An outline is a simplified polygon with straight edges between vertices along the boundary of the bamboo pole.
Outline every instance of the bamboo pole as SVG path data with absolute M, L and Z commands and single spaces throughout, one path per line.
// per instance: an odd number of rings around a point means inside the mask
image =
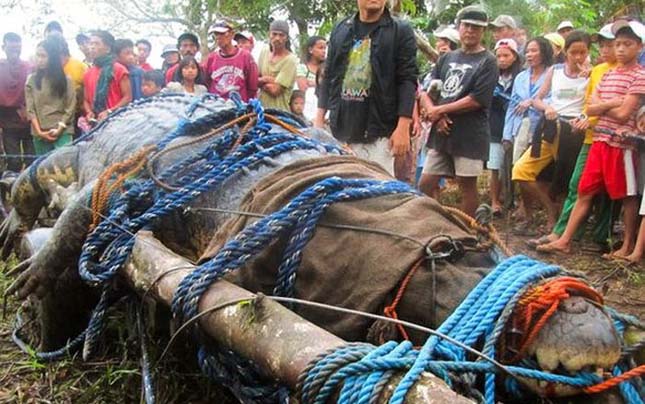
M 294 389 L 299 376 L 311 361 L 327 350 L 343 345 L 345 341 L 305 320 L 281 305 L 269 299 L 264 299 L 256 305 L 232 305 L 204 316 L 200 320 L 200 327 L 220 344 L 253 361 L 276 379 Z M 181 281 L 194 267 L 186 260 L 166 248 L 148 232 L 138 232 L 132 255 L 125 268 L 126 275 L 138 291 L 147 291 L 159 301 L 167 305 L 171 303 L 175 291 Z M 453 391 L 440 379 L 429 373 L 424 373 L 419 381 L 413 387 L 407 397 L 406 403 L 444 403 L 459 404 L 472 402 Z M 245 298 L 254 299 L 254 294 L 228 282 L 221 280 L 212 285 L 200 300 L 199 307 L 200 312 L 229 301 Z M 395 387 L 398 377 L 394 377 L 383 392 L 379 402 L 387 402 Z

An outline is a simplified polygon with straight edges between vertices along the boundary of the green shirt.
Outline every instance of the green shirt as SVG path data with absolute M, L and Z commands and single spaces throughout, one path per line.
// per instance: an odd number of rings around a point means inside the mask
M 30 119 L 36 118 L 38 121 L 42 130 L 57 129 L 60 121 L 69 127 L 65 130 L 73 132 L 73 119 L 76 106 L 76 96 L 74 86 L 70 79 L 67 77 L 67 90 L 64 96 L 60 97 L 52 93 L 52 89 L 47 77 L 43 77 L 40 90 L 36 87 L 35 74 L 31 74 L 28 78 L 25 85 L 25 92 L 26 110 Z M 32 134 L 34 134 L 34 129 L 32 126 Z
M 289 111 L 289 103 L 295 81 L 298 62 L 297 57 L 292 53 L 281 59 L 276 62 L 270 62 L 271 54 L 268 47 L 261 51 L 258 64 L 260 72 L 260 76 L 270 76 L 275 78 L 276 83 L 283 87 L 282 93 L 276 97 L 264 91 L 260 91 L 259 99 L 265 108 L 271 108 Z

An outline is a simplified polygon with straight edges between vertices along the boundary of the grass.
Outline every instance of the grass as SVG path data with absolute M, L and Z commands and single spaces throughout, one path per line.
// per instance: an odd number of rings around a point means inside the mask
M 0 403 L 135 403 L 141 401 L 141 381 L 139 340 L 128 333 L 134 327 L 124 304 L 118 304 L 110 314 L 107 328 L 103 335 L 102 347 L 90 361 L 83 362 L 79 354 L 49 363 L 40 362 L 33 354 L 24 354 L 11 340 L 13 316 L 19 305 L 15 300 L 9 299 L 5 317 L 0 320 Z M 199 371 L 192 346 L 193 342 L 184 339 L 173 347 L 162 363 L 154 367 L 155 392 L 158 403 L 200 403 L 213 402 L 224 403 L 233 402 L 227 392 L 220 387 L 214 385 Z M 151 362 L 154 363 L 169 339 L 166 333 L 152 336 L 148 344 Z M 4 294 L 11 281 L 6 275 L 6 270 L 16 264 L 14 259 L 0 264 L 0 294 Z

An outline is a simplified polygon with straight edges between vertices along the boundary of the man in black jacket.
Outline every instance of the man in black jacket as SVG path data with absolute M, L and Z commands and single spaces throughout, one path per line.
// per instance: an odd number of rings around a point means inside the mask
M 410 128 L 417 82 L 416 43 L 412 28 L 405 22 L 391 16 L 385 5 L 386 0 L 357 0 L 359 13 L 340 22 L 331 34 L 324 78 L 319 86 L 318 110 L 314 126 L 323 127 L 325 113 L 329 111 L 330 126 L 333 134 L 336 138 L 349 144 L 359 156 L 379 162 L 389 171 L 393 171 L 393 157 L 403 157 L 410 152 Z

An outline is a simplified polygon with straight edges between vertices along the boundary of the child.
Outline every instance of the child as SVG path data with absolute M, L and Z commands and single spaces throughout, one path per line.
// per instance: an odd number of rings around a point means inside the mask
M 642 43 L 645 38 L 645 27 L 637 22 L 620 20 L 611 25 L 615 38 L 615 50 L 618 67 L 605 73 L 593 95 L 587 109 L 588 116 L 599 116 L 599 120 L 594 129 L 594 138 L 580 181 L 578 191 L 578 199 L 572 211 L 570 219 L 564 232 L 558 240 L 537 247 L 537 251 L 570 253 L 571 242 L 578 227 L 583 223 L 590 208 L 594 196 L 605 189 L 612 200 L 623 200 L 625 231 L 623 244 L 620 249 L 603 257 L 610 259 L 626 259 L 634 247 L 638 206 L 635 166 L 634 143 L 626 139 L 605 134 L 605 130 L 620 133 L 633 133 L 637 131 L 635 119 L 642 97 L 645 93 L 645 68 L 639 65 L 637 59 L 643 47 Z
M 292 113 L 304 121 L 309 125 L 312 123 L 304 116 L 305 98 L 305 93 L 300 90 L 293 90 L 290 100 L 289 104 L 291 113 Z
M 172 81 L 167 86 L 165 91 L 173 93 L 187 93 L 199 96 L 208 92 L 203 80 L 204 75 L 201 67 L 197 61 L 191 56 L 185 56 L 180 62 Z
M 631 254 L 625 257 L 626 260 L 633 263 L 638 263 L 642 258 L 645 251 L 645 218 L 642 217 L 645 216 L 645 189 L 644 187 L 639 213 L 641 217 L 641 222 L 637 240 L 634 249 Z M 645 135 L 645 104 L 639 110 L 637 116 L 637 125 L 638 135 L 643 136 Z M 641 163 L 644 163 L 641 159 Z
M 155 95 L 162 91 L 165 85 L 165 80 L 164 76 L 162 72 L 158 70 L 145 71 L 143 75 L 142 86 L 142 93 L 144 97 L 150 97 Z
M 116 61 L 118 62 L 128 69 L 129 73 L 133 101 L 143 97 L 142 90 L 142 82 L 143 70 L 136 66 L 136 60 L 134 52 L 134 43 L 128 39 L 119 39 L 115 41 L 114 50 L 116 57 Z

